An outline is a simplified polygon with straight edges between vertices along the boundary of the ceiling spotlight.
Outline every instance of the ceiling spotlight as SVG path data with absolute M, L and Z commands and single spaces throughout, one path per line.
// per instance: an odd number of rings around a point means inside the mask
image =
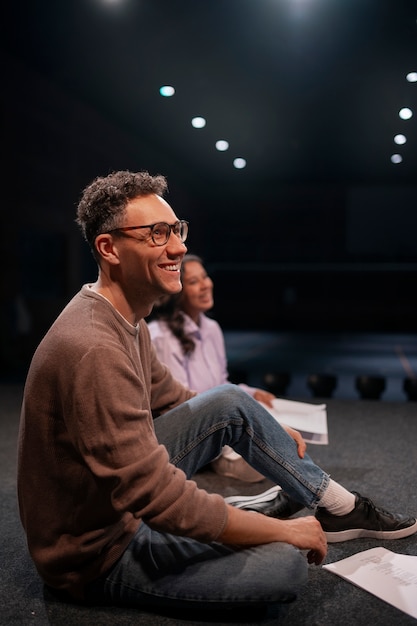
M 413 114 L 411 110 L 407 107 L 403 107 L 399 112 L 399 117 L 404 120 L 407 120 L 411 118 Z
M 394 138 L 394 142 L 398 145 L 402 145 L 406 143 L 407 139 L 406 139 L 405 135 L 401 134 L 396 134 Z
M 194 117 L 191 122 L 192 126 L 195 128 L 201 128 L 205 127 L 206 123 L 206 120 L 202 117 Z
M 406 78 L 408 82 L 417 82 L 417 72 L 413 71 L 415 72 L 411 72 L 406 75 Z
M 227 141 L 223 140 L 218 140 L 215 145 L 217 150 L 220 151 L 224 151 L 228 150 L 229 146 L 229 144 Z
M 401 163 L 402 161 L 403 160 L 401 155 L 399 154 L 393 154 L 391 157 L 391 162 L 395 164 Z
M 167 86 L 162 86 L 159 91 L 162 96 L 166 97 L 170 97 L 174 95 L 175 94 L 175 90 L 174 87 L 166 85 Z
M 233 164 L 236 169 L 242 169 L 246 167 L 246 160 L 242 158 L 236 158 L 235 160 L 234 158 Z

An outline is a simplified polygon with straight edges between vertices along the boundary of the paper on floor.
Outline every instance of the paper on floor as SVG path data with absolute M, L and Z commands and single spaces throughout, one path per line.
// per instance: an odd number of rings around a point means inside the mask
M 382 600 L 417 619 L 417 556 L 412 556 L 394 553 L 382 547 L 378 547 L 361 552 L 337 562 L 324 565 L 323 568 L 364 589 Z

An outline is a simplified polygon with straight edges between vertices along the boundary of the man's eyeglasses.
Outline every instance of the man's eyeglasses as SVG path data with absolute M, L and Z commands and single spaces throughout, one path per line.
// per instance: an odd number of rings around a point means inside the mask
M 180 220 L 171 225 L 164 222 L 159 222 L 154 224 L 138 226 L 131 226 L 121 227 L 108 231 L 109 233 L 116 232 L 122 235 L 127 231 L 139 229 L 149 228 L 152 240 L 156 246 L 160 246 L 165 245 L 168 241 L 172 231 L 183 243 L 187 239 L 188 231 L 188 221 Z M 129 237 L 129 235 L 125 235 L 124 236 Z

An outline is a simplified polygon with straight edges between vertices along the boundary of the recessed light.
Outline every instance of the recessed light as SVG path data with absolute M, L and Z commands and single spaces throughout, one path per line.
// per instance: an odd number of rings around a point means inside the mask
M 224 151 L 228 150 L 229 146 L 229 144 L 227 141 L 223 140 L 218 140 L 215 145 L 217 150 L 220 151 Z
M 206 123 L 206 122 L 205 118 L 201 117 L 194 117 L 191 121 L 192 126 L 195 128 L 201 128 L 205 127 Z
M 175 93 L 175 89 L 173 86 L 165 85 L 166 86 L 162 86 L 159 91 L 162 96 L 166 97 L 170 97 L 174 95 Z
M 402 145 L 406 143 L 407 139 L 406 139 L 405 135 L 401 134 L 396 134 L 394 138 L 394 142 L 398 145 Z
M 413 112 L 407 107 L 403 107 L 399 112 L 399 117 L 404 120 L 407 120 L 411 118 L 413 114 Z

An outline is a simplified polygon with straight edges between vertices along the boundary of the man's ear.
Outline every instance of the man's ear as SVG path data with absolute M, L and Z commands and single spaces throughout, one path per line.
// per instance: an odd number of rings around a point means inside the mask
M 108 263 L 115 265 L 119 263 L 119 256 L 117 247 L 113 238 L 111 234 L 107 233 L 104 233 L 97 236 L 95 240 L 95 246 L 98 253 L 100 257 Z

